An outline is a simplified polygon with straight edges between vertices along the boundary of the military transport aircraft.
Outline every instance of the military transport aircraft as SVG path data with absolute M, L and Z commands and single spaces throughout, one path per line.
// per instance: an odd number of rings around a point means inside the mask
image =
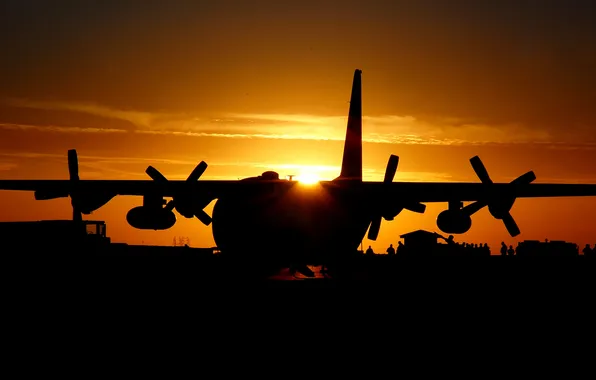
M 356 251 L 368 230 L 368 239 L 377 239 L 382 219 L 391 221 L 404 209 L 423 214 L 426 202 L 445 202 L 448 207 L 437 216 L 437 227 L 447 234 L 463 234 L 471 228 L 472 215 L 486 206 L 494 218 L 502 220 L 511 237 L 521 233 L 509 211 L 518 197 L 596 196 L 596 184 L 531 184 L 537 178 L 531 170 L 508 183 L 493 183 L 479 156 L 469 160 L 481 183 L 439 183 L 393 182 L 399 159 L 394 155 L 390 155 L 383 182 L 366 182 L 362 180 L 362 119 L 361 70 L 356 70 L 354 74 L 341 171 L 338 177 L 331 181 L 321 181 L 315 186 L 301 186 L 298 181 L 280 179 L 277 172 L 267 171 L 258 176 L 236 180 L 199 180 L 207 167 L 206 162 L 200 162 L 185 181 L 170 181 L 152 166 L 147 167 L 148 180 L 79 180 L 76 150 L 68 151 L 69 180 L 0 180 L 0 189 L 34 191 L 35 199 L 44 200 L 70 196 L 75 218 L 81 220 L 81 214 L 89 214 L 101 207 L 116 195 L 143 196 L 142 205 L 131 209 L 126 217 L 129 224 L 137 229 L 160 230 L 171 228 L 176 222 L 175 210 L 185 218 L 196 218 L 206 225 L 212 224 L 212 231 L 215 242 L 221 253 L 233 257 L 268 260 L 307 263 L 320 260 L 328 254 Z M 212 200 L 216 200 L 211 217 L 203 210 Z

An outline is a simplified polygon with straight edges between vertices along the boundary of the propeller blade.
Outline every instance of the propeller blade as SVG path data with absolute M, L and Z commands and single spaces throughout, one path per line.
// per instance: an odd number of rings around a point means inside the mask
M 462 208 L 461 211 L 465 214 L 469 216 L 470 216 L 489 204 L 483 201 L 476 201 Z
M 526 173 L 517 178 L 510 182 L 510 184 L 519 185 L 528 184 L 532 182 L 536 179 L 536 177 L 533 171 L 530 171 Z
M 372 240 L 376 240 L 380 228 L 381 218 L 389 221 L 393 220 L 396 215 L 400 213 L 403 209 L 403 207 L 399 207 L 389 200 L 390 195 L 387 190 L 382 197 L 391 206 L 387 206 L 394 210 L 385 210 L 377 220 L 377 216 L 375 216 L 371 225 L 371 229 L 368 236 Z M 383 183 L 388 185 L 392 183 L 398 167 L 399 157 L 395 155 L 390 155 L 386 168 L 384 179 Z
M 377 238 L 379 233 L 381 222 L 381 216 L 373 218 L 371 223 L 370 226 L 368 234 L 368 239 L 375 241 Z
M 78 222 L 82 221 L 82 214 L 73 204 L 73 220 Z
M 509 212 L 505 214 L 506 215 L 502 219 L 511 237 L 514 237 L 520 234 L 520 230 L 515 221 Z
M 202 161 L 194 168 L 194 169 L 188 177 L 186 182 L 196 181 L 199 179 L 204 172 L 208 166 L 206 162 Z
M 487 184 L 491 184 L 493 183 L 488 174 L 488 173 L 479 156 L 475 156 L 470 159 L 470 162 L 477 176 L 478 176 L 482 183 Z
M 175 208 L 175 202 L 172 200 L 171 200 L 167 202 L 164 208 L 164 210 L 171 211 Z
M 166 182 L 168 181 L 167 178 L 156 169 L 152 166 L 148 166 L 146 170 L 146 174 L 148 174 L 153 180 L 157 181 Z
M 75 149 L 70 149 L 72 150 L 68 150 L 68 165 L 70 180 L 79 180 L 79 176 L 78 161 L 77 153 Z
M 203 210 L 200 210 L 196 212 L 195 215 L 203 224 L 207 226 L 212 222 L 212 218 Z
M 388 161 L 384 178 L 384 183 L 391 183 L 393 180 L 397 170 L 399 159 L 399 157 L 395 155 L 391 155 Z
M 404 206 L 404 208 L 410 211 L 418 213 L 424 213 L 426 209 L 426 205 L 422 203 L 408 203 L 408 204 Z
M 70 149 L 67 153 L 68 166 L 69 174 L 70 181 L 76 181 L 80 180 L 79 175 L 78 158 L 77 153 L 75 149 Z M 80 210 L 77 206 L 77 200 L 75 199 L 77 196 L 77 192 L 73 189 L 70 190 L 71 205 L 73 210 L 72 220 L 78 222 L 82 221 L 82 214 Z M 49 195 L 47 194 L 41 194 L 44 195 Z

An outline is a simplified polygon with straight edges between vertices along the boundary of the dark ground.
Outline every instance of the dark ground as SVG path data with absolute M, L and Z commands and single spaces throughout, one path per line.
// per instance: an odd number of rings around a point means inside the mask
M 463 333 L 491 346 L 484 336 L 497 337 L 505 325 L 508 336 L 523 336 L 530 329 L 543 339 L 550 340 L 555 327 L 558 334 L 568 335 L 571 327 L 574 335 L 582 339 L 589 325 L 594 325 L 596 259 L 581 256 L 565 258 L 527 258 L 494 256 L 470 259 L 403 259 L 384 256 L 364 257 L 346 263 L 338 278 L 290 280 L 259 279 L 213 255 L 104 255 L 44 256 L 18 255 L 4 255 L 0 265 L 2 286 L 1 299 L 5 327 L 21 335 L 24 330 L 46 334 L 50 331 L 56 342 L 64 330 L 90 344 L 84 336 L 107 337 L 112 345 L 132 332 L 142 341 L 153 342 L 157 331 L 162 336 L 195 337 L 185 344 L 201 348 L 205 339 L 222 344 L 241 341 L 240 336 L 250 336 L 249 345 L 258 345 L 265 333 L 267 344 L 281 348 L 291 344 L 325 346 L 329 332 L 335 332 L 335 341 L 356 342 L 358 338 L 373 335 L 376 341 L 385 344 L 387 329 L 392 329 L 394 337 L 390 344 L 400 345 L 400 336 L 423 336 L 436 342 L 436 334 L 448 332 L 451 340 L 445 343 L 447 347 L 456 347 Z M 229 347 L 217 353 L 222 356 Z
M 328 288 L 356 286 L 381 285 L 403 289 L 422 289 L 428 286 L 448 287 L 508 289 L 514 287 L 548 288 L 552 287 L 571 288 L 588 286 L 596 275 L 596 258 L 580 256 L 564 257 L 512 257 L 508 256 L 420 258 L 414 257 L 391 257 L 384 255 L 368 256 L 360 255 L 338 263 L 329 277 L 319 273 L 320 267 L 312 267 L 318 278 L 307 278 L 299 274 L 293 277 L 287 269 L 272 277 L 265 277 L 262 270 L 264 266 L 252 260 L 240 263 L 211 253 L 207 250 L 177 248 L 168 250 L 136 249 L 104 251 L 98 254 L 93 252 L 65 254 L 50 250 L 42 254 L 21 250 L 3 255 L 3 277 L 35 283 L 42 280 L 47 284 L 70 280 L 83 284 L 138 283 L 157 284 L 163 281 L 165 286 L 178 284 L 189 286 L 193 284 L 207 282 L 221 286 L 242 284 L 278 288 Z

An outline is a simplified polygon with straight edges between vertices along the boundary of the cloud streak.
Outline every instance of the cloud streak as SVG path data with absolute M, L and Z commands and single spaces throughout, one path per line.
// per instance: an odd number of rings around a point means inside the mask
M 0 171 L 7 171 L 15 169 L 18 165 L 16 163 L 12 162 L 0 162 Z
M 121 129 L 105 128 L 96 128 L 88 127 L 90 128 L 80 127 L 68 127 L 52 125 L 43 126 L 39 125 L 20 124 L 10 123 L 0 123 L 0 129 L 11 130 L 34 131 L 46 132 L 65 133 L 122 133 L 127 131 Z
M 55 101 L 39 101 L 11 98 L 4 101 L 5 104 L 14 107 L 26 108 L 43 110 L 66 111 L 76 112 L 111 119 L 126 121 L 136 126 L 148 128 L 162 117 L 167 116 L 157 113 L 146 112 L 130 110 L 123 110 L 95 104 L 91 103 L 63 102 Z
M 79 162 L 81 179 L 135 179 L 150 180 L 145 171 L 148 165 L 152 165 L 158 168 L 169 180 L 184 180 L 198 162 L 190 159 L 169 159 L 153 157 L 134 157 L 94 155 L 79 155 Z M 278 172 L 282 179 L 289 175 L 313 174 L 322 180 L 332 180 L 340 174 L 340 165 L 324 165 L 300 164 L 284 162 L 215 160 L 208 162 L 209 167 L 202 179 L 207 180 L 234 180 L 258 175 L 265 171 L 272 170 Z M 67 155 L 54 153 L 15 152 L 13 153 L 0 153 L 0 172 L 7 172 L 17 169 L 26 172 L 28 167 L 33 168 L 38 168 L 41 161 L 51 171 L 64 174 L 67 166 Z M 478 182 L 477 178 L 458 171 L 451 172 L 433 171 L 410 171 L 398 170 L 394 178 L 394 182 Z M 539 183 L 596 183 L 595 173 L 588 172 L 575 172 L 565 176 L 539 175 Z M 364 165 L 363 170 L 363 179 L 367 181 L 382 181 L 384 176 L 384 166 L 374 167 Z M 502 182 L 509 182 L 516 177 L 503 177 Z
M 344 141 L 347 116 L 322 116 L 303 114 L 269 114 L 231 113 L 209 118 L 200 118 L 178 113 L 157 113 L 117 109 L 105 106 L 83 103 L 32 101 L 20 99 L 10 99 L 5 103 L 11 106 L 45 110 L 71 111 L 109 119 L 114 119 L 127 122 L 134 126 L 133 133 L 144 134 L 241 139 L 266 139 Z M 553 148 L 574 149 L 596 149 L 596 140 L 586 127 L 573 135 L 569 133 L 564 136 L 554 134 L 544 129 L 531 128 L 521 123 L 512 123 L 492 125 L 446 117 L 441 118 L 421 119 L 411 116 L 385 115 L 363 116 L 363 141 L 369 143 L 422 145 L 478 145 L 501 144 L 551 144 Z M 76 133 L 116 133 L 126 131 L 119 129 L 25 125 L 2 123 L 0 128 Z
M 159 168 L 170 180 L 182 180 L 187 178 L 187 168 L 198 164 L 190 160 L 177 160 L 141 157 L 113 157 L 93 155 L 79 155 L 79 163 L 81 179 L 150 179 L 142 169 L 149 165 L 153 165 Z M 340 174 L 340 165 L 305 165 L 288 163 L 250 162 L 217 161 L 208 164 L 210 168 L 202 178 L 206 180 L 232 180 L 258 175 L 264 171 L 272 170 L 278 172 L 281 178 L 285 178 L 290 175 L 313 174 L 322 180 L 332 180 Z M 40 159 L 49 164 L 61 168 L 67 166 L 67 156 L 62 154 L 23 152 L 17 153 L 0 153 L 0 171 L 7 171 L 20 167 L 25 168 L 32 164 L 26 161 L 33 160 L 37 166 Z M 429 182 L 454 180 L 452 175 L 447 173 L 397 171 L 395 181 L 416 181 Z M 363 166 L 363 179 L 369 181 L 382 181 L 385 169 Z M 236 173 L 244 173 L 241 175 L 226 175 L 230 168 Z M 139 170 L 132 168 L 136 166 Z M 174 168 L 168 166 L 178 166 Z
M 109 156 L 83 155 L 78 154 L 79 161 L 86 160 L 103 163 L 116 164 L 144 164 L 148 163 L 153 164 L 184 165 L 188 165 L 197 164 L 197 162 L 186 160 L 180 160 L 157 158 Z M 67 154 L 42 153 L 30 152 L 20 152 L 16 153 L 0 153 L 0 157 L 6 157 L 24 159 L 38 159 L 42 158 L 51 159 L 58 159 L 56 160 L 67 162 Z

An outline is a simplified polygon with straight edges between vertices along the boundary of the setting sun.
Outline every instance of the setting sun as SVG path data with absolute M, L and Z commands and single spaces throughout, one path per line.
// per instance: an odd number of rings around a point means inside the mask
M 297 176 L 297 179 L 300 183 L 310 185 L 314 184 L 319 182 L 320 179 L 319 176 L 313 173 L 304 173 Z

